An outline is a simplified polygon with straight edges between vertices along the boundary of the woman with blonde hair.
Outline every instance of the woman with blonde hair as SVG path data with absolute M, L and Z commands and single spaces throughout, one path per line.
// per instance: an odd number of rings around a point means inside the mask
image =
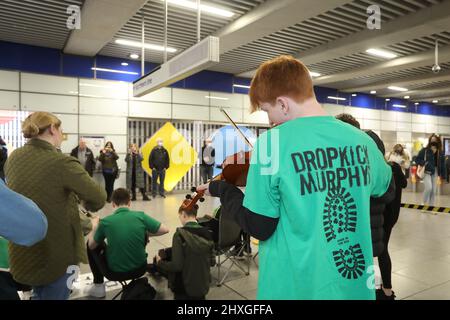
M 22 125 L 23 136 L 29 140 L 24 146 L 15 150 L 10 156 L 5 166 L 5 172 L 9 187 L 13 190 L 34 201 L 44 213 L 48 221 L 48 229 L 46 237 L 41 241 L 30 247 L 26 247 L 10 244 L 10 271 L 16 281 L 33 287 L 33 299 L 44 300 L 63 300 L 68 299 L 70 292 L 70 277 L 75 271 L 79 263 L 87 263 L 87 256 L 80 221 L 78 205 L 78 199 L 82 200 L 86 209 L 96 211 L 104 206 L 106 196 L 104 191 L 86 172 L 77 159 L 65 155 L 58 151 L 63 140 L 61 122 L 55 115 L 45 112 L 37 112 L 28 116 Z M 97 224 L 99 220 L 93 220 L 93 225 Z
M 410 158 L 402 144 L 396 144 L 393 148 L 391 152 L 386 156 L 386 160 L 389 162 L 394 162 L 400 165 L 400 166 L 404 175 L 406 172 L 409 169 L 410 165 Z

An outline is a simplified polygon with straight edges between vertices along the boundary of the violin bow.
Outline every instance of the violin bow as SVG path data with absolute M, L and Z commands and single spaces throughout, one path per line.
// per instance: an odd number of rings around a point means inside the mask
M 234 128 L 240 135 L 243 139 L 246 144 L 251 148 L 253 149 L 253 145 L 251 143 L 243 133 L 238 127 L 235 123 L 223 108 L 220 108 L 220 110 L 225 116 Z

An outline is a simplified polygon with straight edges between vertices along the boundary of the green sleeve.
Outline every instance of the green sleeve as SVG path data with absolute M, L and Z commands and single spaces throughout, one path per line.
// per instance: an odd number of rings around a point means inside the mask
M 161 225 L 161 222 L 158 221 L 149 216 L 144 213 L 142 213 L 142 217 L 145 225 L 148 231 L 153 234 L 156 233 L 159 229 Z
M 61 155 L 63 157 L 62 161 L 63 161 L 62 169 L 60 174 L 64 188 L 75 193 L 79 199 L 85 201 L 85 208 L 91 211 L 97 211 L 104 206 L 106 199 L 106 193 L 101 186 L 94 181 L 80 164 L 78 160 L 72 157 Z
M 374 141 L 370 141 L 368 148 L 369 161 L 370 165 L 371 187 L 371 196 L 376 198 L 384 195 L 388 189 L 392 178 L 392 169 L 385 160 L 383 154 L 379 150 Z
M 183 270 L 184 258 L 182 243 L 180 236 L 177 231 L 174 235 L 172 243 L 172 260 L 170 261 L 165 261 L 161 260 L 158 265 L 162 270 L 169 273 L 180 272 Z
M 248 174 L 243 206 L 255 213 L 272 218 L 279 218 L 280 195 L 279 188 L 279 155 L 272 150 L 270 144 L 271 136 L 266 132 L 259 137 L 253 149 L 251 163 Z M 260 153 L 260 149 L 265 151 Z
M 98 244 L 102 243 L 106 237 L 105 234 L 104 227 L 104 223 L 101 219 L 96 232 L 94 235 L 94 241 Z

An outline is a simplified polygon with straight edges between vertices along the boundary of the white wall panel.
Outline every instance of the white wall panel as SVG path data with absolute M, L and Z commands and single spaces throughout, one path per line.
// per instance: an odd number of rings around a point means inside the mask
M 127 117 L 110 117 L 100 116 L 84 115 L 80 115 L 79 119 L 80 125 L 80 129 L 79 133 L 82 135 L 85 134 L 106 135 L 110 134 L 114 135 L 116 134 L 120 135 L 123 134 L 123 135 L 127 134 Z
M 397 122 L 397 131 L 411 131 L 412 125 L 411 127 L 411 123 L 403 122 Z
M 13 90 L 18 91 L 19 89 L 19 72 L 7 71 L 0 70 L 0 89 L 9 90 Z
M 397 121 L 400 122 L 411 122 L 412 120 L 412 115 L 411 113 L 401 112 L 396 112 L 397 114 Z
M 437 132 L 440 134 L 450 135 L 450 126 L 445 126 L 439 125 L 437 129 Z
M 67 136 L 67 140 L 63 141 L 63 142 L 61 145 L 61 151 L 66 154 L 70 154 L 70 153 L 74 147 L 75 148 L 78 144 L 78 135 L 74 134 L 68 134 Z
M 390 131 L 396 131 L 396 122 L 394 121 L 381 121 L 381 130 Z
M 364 119 L 362 123 L 364 129 L 376 130 L 380 130 L 381 129 L 380 120 L 378 120 Z
M 119 157 L 118 161 L 117 159 L 117 164 L 121 170 L 121 176 L 124 175 L 125 175 L 126 167 L 125 157 L 126 159 L 126 153 L 117 153 L 117 154 Z M 116 184 L 115 187 L 116 188 L 117 188 Z M 116 181 L 117 183 L 117 180 Z
M 364 119 L 364 109 L 362 108 L 348 107 L 344 107 L 344 113 L 346 113 L 350 114 L 356 118 Z
M 56 113 L 69 113 L 74 114 L 78 113 L 78 98 L 76 97 L 59 95 L 41 94 L 25 93 L 21 93 L 21 106 L 22 110 L 27 111 L 42 111 Z
M 438 125 L 450 126 L 450 118 L 448 117 L 437 117 L 437 121 Z
M 412 122 L 415 123 L 420 123 L 433 124 L 437 124 L 437 117 L 432 116 L 428 115 L 414 114 L 412 114 Z
M 172 118 L 174 119 L 197 120 L 209 121 L 209 107 L 201 106 L 185 105 L 181 105 L 175 104 L 174 103 L 173 108 Z
M 412 140 L 412 136 L 411 132 L 397 132 L 397 142 L 400 143 L 410 143 Z
M 132 117 L 156 118 L 159 119 L 170 119 L 172 116 L 172 106 L 171 104 L 151 102 L 135 101 L 129 101 L 129 116 Z
M 78 95 L 78 78 L 55 76 L 33 74 L 25 73 L 21 73 L 21 90 L 27 92 L 36 92 L 49 93 L 69 95 Z
M 172 89 L 172 102 L 175 104 L 181 104 L 198 105 L 209 106 L 209 92 L 205 91 L 192 90 L 180 89 L 174 89 L 176 88 Z
M 95 114 L 99 115 L 101 114 L 111 116 L 128 116 L 128 101 L 126 100 L 103 99 L 99 98 L 90 98 L 80 97 L 80 114 Z
M 133 96 L 133 86 L 134 85 L 130 84 L 129 89 L 129 99 L 131 100 L 144 101 L 161 102 L 166 103 L 171 103 L 172 101 L 172 88 L 162 88 L 157 90 L 153 92 L 138 98 Z
M 257 111 L 251 114 L 250 113 L 248 110 L 244 110 L 244 123 L 259 124 L 269 125 L 269 120 L 266 112 L 259 110 L 261 111 Z
M 342 106 L 330 104 L 323 104 L 323 107 L 330 115 L 335 117 L 336 116 L 340 114 L 344 113 L 344 107 Z
M 363 118 L 365 119 L 380 120 L 381 118 L 381 110 L 377 110 L 362 108 L 363 112 Z
M 55 117 L 56 116 L 61 120 L 62 124 L 62 128 L 64 133 L 73 134 L 78 134 L 78 115 L 65 114 L 61 114 L 55 113 Z
M 105 98 L 116 99 L 128 99 L 128 88 L 129 84 L 125 82 L 119 81 L 95 80 L 84 79 L 80 79 L 79 89 L 80 91 L 80 96 L 87 97 Z
M 110 141 L 112 142 L 117 153 L 122 153 L 126 154 L 128 151 L 128 147 L 127 136 L 125 135 L 106 135 L 105 138 L 105 143 L 106 141 Z
M 397 119 L 397 113 L 399 112 L 393 111 L 389 111 L 381 110 L 381 120 L 388 121 L 396 121 Z
M 239 123 L 239 122 L 243 122 L 243 111 L 242 109 L 224 108 L 224 109 L 234 122 Z M 224 114 L 220 111 L 220 108 L 213 108 L 212 106 L 211 110 L 211 114 L 210 121 L 227 122 L 228 124 L 228 121 Z
M 0 91 L 0 109 L 7 110 L 19 110 L 19 92 L 7 91 Z
M 413 128 L 412 132 L 421 133 L 425 133 L 426 131 L 426 124 L 424 123 L 412 123 L 412 130 Z
M 211 92 L 209 93 L 210 99 L 210 106 L 221 107 L 235 108 L 242 109 L 244 108 L 244 100 L 242 95 L 215 92 Z
M 437 131 L 437 125 L 432 123 L 426 123 L 425 125 L 426 131 L 424 132 L 429 133 L 436 133 Z

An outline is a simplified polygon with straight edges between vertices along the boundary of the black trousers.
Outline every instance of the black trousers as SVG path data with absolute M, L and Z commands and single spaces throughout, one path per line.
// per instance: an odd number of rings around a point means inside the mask
M 132 175 L 132 181 L 131 188 L 132 198 L 135 199 L 136 199 L 136 174 L 135 170 L 133 170 Z M 140 191 L 143 197 L 145 197 L 145 192 L 144 188 L 139 188 Z
M 164 186 L 165 174 L 166 170 L 164 169 L 159 170 L 157 169 L 153 169 L 152 172 L 152 195 L 155 196 L 156 196 L 157 189 L 159 188 L 159 193 L 162 197 L 164 194 Z M 159 179 L 159 186 L 157 183 L 158 177 Z
M 383 241 L 385 246 L 382 254 L 378 256 L 378 260 L 382 279 L 383 283 L 383 287 L 387 289 L 392 289 L 392 283 L 391 279 L 392 273 L 392 264 L 391 259 L 389 253 L 388 246 L 392 230 L 398 219 L 400 209 L 398 205 L 398 211 L 395 207 L 393 212 L 389 210 L 385 210 L 384 219 L 384 223 L 383 227 L 384 231 L 384 237 Z
M 214 170 L 213 166 L 206 166 L 200 165 L 200 173 L 203 183 L 205 184 L 213 178 L 213 170 Z
M 104 172 L 103 173 L 103 174 L 105 182 L 105 190 L 107 194 L 107 200 L 111 200 L 111 196 L 114 190 L 114 186 L 115 178 L 116 177 L 114 173 Z

